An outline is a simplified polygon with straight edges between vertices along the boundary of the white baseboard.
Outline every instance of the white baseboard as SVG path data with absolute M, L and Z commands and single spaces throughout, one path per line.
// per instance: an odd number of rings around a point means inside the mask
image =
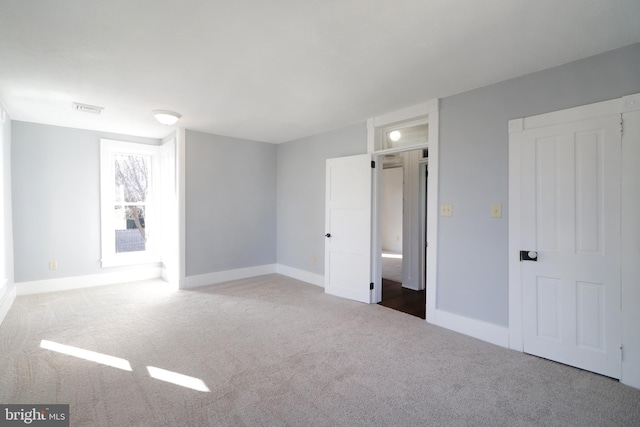
M 235 280 L 276 273 L 276 264 L 264 265 L 244 268 L 211 273 L 191 276 L 186 276 L 185 289 L 190 289 Z
M 161 278 L 165 281 L 173 286 L 178 287 L 179 281 L 180 281 L 178 276 L 175 271 L 167 269 L 164 265 L 161 269 Z
M 491 343 L 497 345 L 508 348 L 509 340 L 509 332 L 508 327 L 504 327 L 451 313 L 441 310 L 436 310 L 433 324 Z
M 16 283 L 17 295 L 24 295 L 67 290 L 122 283 L 153 279 L 161 277 L 161 266 L 154 266 L 152 267 L 128 268 L 119 271 L 115 271 L 98 274 L 52 279 L 37 281 Z
M 307 271 L 295 268 L 280 264 L 277 264 L 277 273 L 302 281 L 312 284 L 317 286 L 324 287 L 325 279 L 324 275 L 321 275 Z
M 9 292 L 5 294 L 6 290 L 5 291 L 6 282 L 2 289 L 1 288 L 0 297 L 4 295 L 4 298 L 0 300 L 0 325 L 7 314 L 13 303 L 16 297 L 16 287 L 14 286 Z
M 403 281 L 402 286 L 403 288 L 412 290 L 416 291 L 420 291 L 418 284 L 414 283 L 405 284 Z

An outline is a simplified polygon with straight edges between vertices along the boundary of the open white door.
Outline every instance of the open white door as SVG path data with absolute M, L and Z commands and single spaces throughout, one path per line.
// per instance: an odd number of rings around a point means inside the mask
M 621 210 L 621 149 L 620 114 L 581 120 L 576 108 L 572 117 L 562 112 L 545 115 L 544 122 L 555 124 L 538 127 L 530 126 L 515 137 L 520 138 L 520 221 L 522 313 L 523 348 L 525 352 L 616 378 L 621 377 L 621 293 Z
M 325 292 L 334 295 L 367 303 L 371 303 L 371 184 L 372 172 L 370 155 L 367 154 L 326 160 L 326 164 L 325 245 Z

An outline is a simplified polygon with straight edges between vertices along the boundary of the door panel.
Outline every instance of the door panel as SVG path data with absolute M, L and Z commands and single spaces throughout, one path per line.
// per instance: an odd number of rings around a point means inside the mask
M 523 314 L 523 351 L 616 378 L 621 377 L 620 349 L 620 178 L 621 150 L 619 126 L 620 115 L 604 117 L 527 130 L 523 131 L 521 169 L 522 250 L 537 251 L 537 260 L 521 262 Z
M 372 172 L 370 155 L 361 155 L 326 160 L 326 182 L 325 229 L 328 236 L 325 241 L 325 292 L 331 294 L 367 303 L 371 302 L 370 280 L 371 276 L 371 182 Z

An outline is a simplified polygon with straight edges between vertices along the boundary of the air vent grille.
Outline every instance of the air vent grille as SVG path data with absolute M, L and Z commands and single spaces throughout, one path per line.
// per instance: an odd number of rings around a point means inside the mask
M 78 103 L 74 103 L 74 108 L 76 111 L 95 114 L 100 114 L 103 109 L 103 107 L 96 106 L 92 105 Z

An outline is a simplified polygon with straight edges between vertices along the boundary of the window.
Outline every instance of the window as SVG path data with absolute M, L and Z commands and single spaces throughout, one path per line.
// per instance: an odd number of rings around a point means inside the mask
M 160 261 L 156 243 L 158 236 L 156 203 L 157 199 L 156 194 L 157 187 L 154 183 L 158 169 L 158 147 L 149 145 L 108 140 L 101 140 L 101 212 L 102 234 L 102 267 L 153 262 Z
M 380 140 L 378 144 L 381 150 L 402 148 L 406 147 L 421 146 L 428 144 L 428 121 L 423 120 L 407 123 L 398 124 L 380 129 L 376 129 L 377 137 Z

